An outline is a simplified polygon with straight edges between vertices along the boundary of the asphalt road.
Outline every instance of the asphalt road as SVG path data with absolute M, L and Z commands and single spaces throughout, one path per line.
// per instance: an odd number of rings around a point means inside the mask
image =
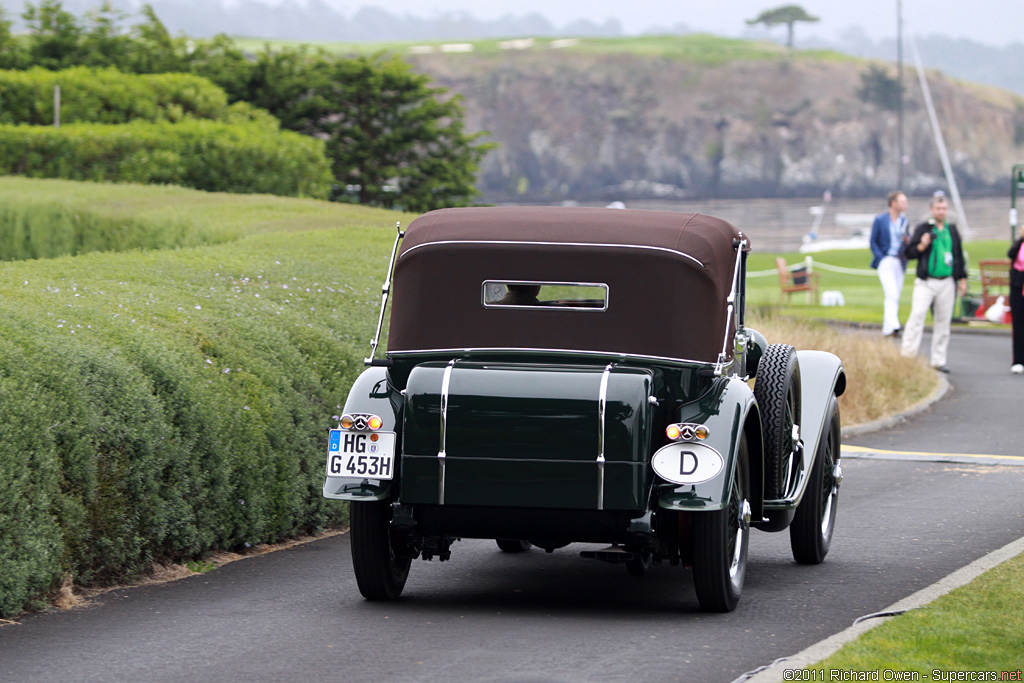
M 976 455 L 1021 456 L 1017 399 L 1024 394 L 1024 377 L 1009 376 L 1009 339 L 1003 336 L 954 335 L 950 356 L 952 392 L 931 410 L 896 428 L 847 440 L 849 444 L 895 454 L 844 459 L 844 481 L 832 551 L 823 565 L 805 568 L 792 562 L 787 534 L 753 534 L 745 590 L 736 612 L 722 616 L 699 612 L 688 570 L 656 565 L 645 578 L 630 577 L 624 569 L 578 558 L 579 545 L 546 554 L 536 549 L 519 555 L 504 555 L 489 541 L 465 541 L 456 545 L 450 562 L 415 562 L 403 599 L 392 604 L 368 603 L 359 597 L 350 568 L 348 536 L 342 535 L 230 564 L 208 574 L 162 585 L 115 591 L 91 607 L 29 616 L 0 630 L 0 681 L 14 681 L 430 681 L 728 681 L 844 629 L 857 617 L 877 611 L 1024 534 L 1024 458 L 991 465 Z M 961 462 L 931 462 L 921 451 L 962 454 Z

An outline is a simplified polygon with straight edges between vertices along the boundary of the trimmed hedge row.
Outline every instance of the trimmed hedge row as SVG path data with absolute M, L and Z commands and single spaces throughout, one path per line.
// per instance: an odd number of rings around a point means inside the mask
M 395 214 L 378 211 L 356 228 L 248 235 L 228 244 L 166 251 L 107 253 L 0 264 L 0 583 L 0 618 L 34 607 L 70 573 L 77 583 L 101 584 L 124 581 L 147 571 L 153 562 L 198 558 L 211 551 L 273 541 L 345 521 L 346 507 L 322 498 L 325 435 L 362 365 L 374 324 L 380 279 L 388 254 Z M 341 224 L 347 208 L 335 205 Z
M 54 124 L 54 89 L 60 85 L 60 123 L 66 124 L 79 122 L 117 124 L 135 120 L 158 121 L 179 121 L 187 117 L 219 120 L 227 116 L 229 109 L 225 92 L 207 79 L 189 74 L 162 74 L 144 75 L 126 74 L 113 69 L 99 69 L 76 67 L 56 72 L 37 67 L 26 71 L 0 70 L 0 124 L 50 125 Z
M 0 173 L 43 178 L 181 185 L 199 190 L 327 198 L 332 178 L 322 141 L 271 126 L 265 122 L 229 123 L 189 119 L 177 123 L 136 121 L 121 125 L 73 124 L 59 128 L 22 125 L 0 126 Z
M 0 261 L 56 257 L 96 251 L 125 251 L 133 249 L 159 249 L 218 244 L 252 234 L 357 227 L 380 222 L 381 210 L 369 207 L 350 205 L 340 211 L 337 205 L 312 199 L 298 200 L 259 194 L 202 193 L 176 186 L 111 184 L 9 176 L 0 178 Z
M 133 249 L 161 249 L 221 242 L 238 237 L 237 232 L 228 230 L 213 232 L 191 222 L 170 218 L 162 221 L 140 220 L 99 214 L 84 210 L 80 207 L 58 203 L 29 203 L 23 202 L 0 202 L 0 260 L 41 259 L 99 251 L 127 251 Z

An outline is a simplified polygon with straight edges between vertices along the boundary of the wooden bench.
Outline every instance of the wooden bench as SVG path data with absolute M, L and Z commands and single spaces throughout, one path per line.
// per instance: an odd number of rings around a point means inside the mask
M 807 303 L 817 303 L 818 273 L 812 272 L 808 273 L 805 265 L 798 266 L 791 270 L 783 258 L 777 257 L 776 262 L 779 273 L 781 293 L 787 295 L 787 301 L 791 299 L 791 295 L 795 292 L 807 292 Z
M 1004 304 L 1009 305 L 1009 290 L 1010 280 L 1009 275 L 1010 261 L 1006 259 L 979 260 L 979 271 L 982 289 L 982 311 L 986 310 L 993 305 L 999 296 L 1005 296 Z

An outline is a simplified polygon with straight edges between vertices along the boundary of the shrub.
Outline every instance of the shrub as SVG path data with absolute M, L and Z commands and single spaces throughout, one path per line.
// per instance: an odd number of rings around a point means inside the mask
M 131 579 L 150 569 L 151 563 L 200 558 L 212 551 L 276 541 L 345 521 L 346 507 L 322 498 L 325 434 L 359 371 L 374 324 L 381 270 L 386 264 L 392 226 L 397 214 L 322 204 L 341 226 L 355 213 L 361 226 L 323 229 L 311 219 L 312 230 L 267 233 L 256 227 L 227 244 L 178 249 L 103 253 L 0 264 L 0 525 L 0 618 L 34 607 L 69 572 L 77 583 L 108 584 Z M 166 192 L 209 208 L 212 224 L 222 212 L 206 195 L 173 188 L 124 187 L 123 197 L 139 192 L 157 197 Z M 302 222 L 311 202 L 263 197 L 264 211 L 276 215 L 278 203 L 293 207 L 292 222 Z M 45 190 L 81 187 L 74 183 L 44 181 Z M 29 180 L 0 178 L 0 198 L 7 183 L 23 188 Z M 235 229 L 213 225 L 207 233 L 223 237 Z M 116 187 L 95 185 L 103 196 L 117 198 Z
M 141 248 L 171 248 L 223 241 L 238 235 L 229 231 L 219 234 L 213 234 L 192 222 L 171 218 L 160 221 L 131 219 L 120 216 L 107 216 L 90 211 L 78 206 L 61 203 L 29 202 L 0 202 L 0 260 L 40 259 L 98 251 L 122 251 Z
M 62 178 L 80 180 L 167 184 L 175 184 L 202 190 L 326 198 L 332 179 L 321 141 L 273 127 L 264 122 L 237 123 L 233 124 L 199 120 L 186 120 L 179 123 L 137 121 L 122 125 L 74 124 L 56 128 L 36 126 L 0 126 L 0 173 L 24 175 L 39 178 Z
M 223 90 L 205 78 L 189 74 L 134 75 L 122 73 L 114 69 L 99 69 L 76 67 L 56 72 L 37 67 L 27 71 L 0 71 L 0 124 L 50 125 L 54 123 L 54 89 L 60 85 L 60 120 L 61 124 L 78 123 L 94 123 L 117 124 L 135 120 L 156 121 L 179 121 L 187 117 L 218 120 L 225 117 L 228 111 L 227 98 Z

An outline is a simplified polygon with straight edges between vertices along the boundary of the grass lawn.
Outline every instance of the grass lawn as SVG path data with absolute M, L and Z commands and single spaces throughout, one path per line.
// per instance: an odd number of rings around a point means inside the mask
M 829 676 L 832 670 L 867 672 L 881 672 L 880 680 L 901 680 L 883 677 L 885 671 L 917 672 L 922 675 L 917 680 L 934 680 L 933 670 L 995 673 L 996 678 L 948 678 L 944 680 L 985 680 L 1022 681 L 1021 670 L 1024 660 L 1024 612 L 1019 608 L 1024 602 L 1024 555 L 1019 555 L 985 573 L 970 583 L 951 592 L 922 608 L 909 611 L 878 626 L 807 670 L 817 676 L 797 680 L 834 680 Z
M 633 54 L 643 56 L 673 58 L 701 64 L 720 64 L 735 60 L 766 60 L 815 59 L 848 60 L 852 58 L 833 51 L 821 50 L 791 50 L 774 42 L 745 40 L 702 34 L 626 37 L 589 37 L 568 41 L 553 37 L 536 37 L 529 50 L 608 54 Z M 247 52 L 259 52 L 268 44 L 274 49 L 307 45 L 344 55 L 374 54 L 382 51 L 405 55 L 414 47 L 421 49 L 428 47 L 437 53 L 454 44 L 473 47 L 464 54 L 491 55 L 509 51 L 502 48 L 503 39 L 481 39 L 464 41 L 438 40 L 376 42 L 313 42 L 234 37 L 235 44 Z M 451 53 L 452 58 L 458 58 L 461 53 Z
M 882 325 L 882 289 L 876 273 L 869 268 L 870 254 L 867 250 L 839 250 L 812 254 L 813 262 L 821 265 L 813 270 L 819 274 L 820 291 L 840 291 L 846 304 L 841 307 L 830 307 L 808 303 L 804 293 L 791 294 L 788 302 L 781 292 L 775 262 L 776 256 L 782 256 L 790 266 L 804 261 L 805 255 L 794 252 L 781 254 L 752 252 L 748 264 L 748 281 L 747 285 L 748 305 L 754 310 L 770 311 L 787 316 Z M 1006 258 L 1007 242 L 997 240 L 965 243 L 970 274 L 968 294 L 981 296 L 981 289 L 977 266 L 978 260 Z M 905 321 L 910 311 L 914 275 L 911 261 L 901 296 L 900 319 Z M 827 265 L 860 271 L 857 275 L 829 270 Z

